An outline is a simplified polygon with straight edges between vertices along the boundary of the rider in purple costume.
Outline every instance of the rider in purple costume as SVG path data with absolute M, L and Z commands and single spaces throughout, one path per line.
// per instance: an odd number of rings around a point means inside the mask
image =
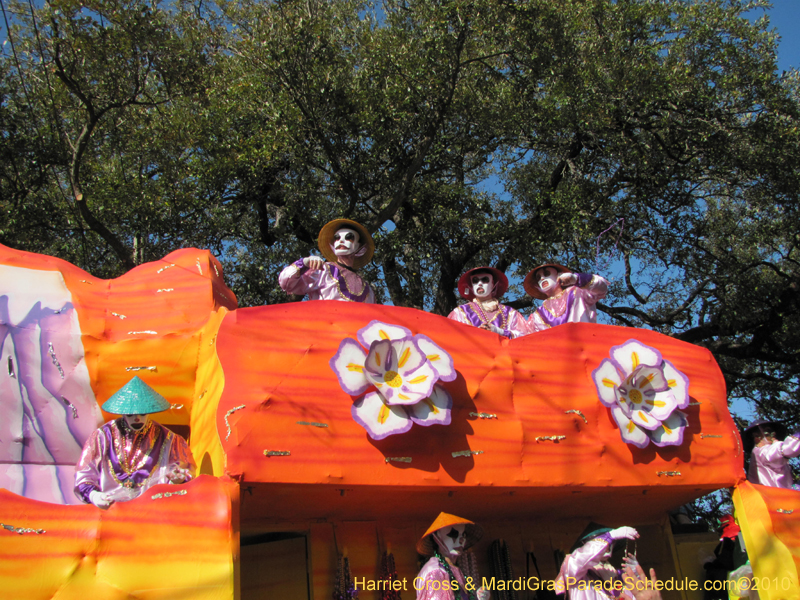
M 607 281 L 602 277 L 588 273 L 574 273 L 565 266 L 553 263 L 547 263 L 539 266 L 529 272 L 523 283 L 526 292 L 534 298 L 544 301 L 541 307 L 532 313 L 527 324 L 531 333 L 545 330 L 566 323 L 596 323 L 596 313 L 595 304 L 607 295 Z
M 85 444 L 75 474 L 75 493 L 84 502 L 105 510 L 116 501 L 127 501 L 139 496 L 148 488 L 160 483 L 183 483 L 192 479 L 195 467 L 191 453 L 185 439 L 149 418 L 149 414 L 166 410 L 171 406 L 164 398 L 139 378 L 134 377 L 103 404 L 103 411 L 123 416 L 105 424 L 93 432 Z
M 448 318 L 464 324 L 475 326 L 513 339 L 529 333 L 524 317 L 513 308 L 500 304 L 499 300 L 508 289 L 508 279 L 500 270 L 490 267 L 478 267 L 468 271 L 461 276 L 458 285 L 458 290 L 461 296 L 469 302 L 458 307 L 449 314 Z
M 369 263 L 374 253 L 374 242 L 366 228 L 354 221 L 343 219 L 337 219 L 326 224 L 319 233 L 318 246 L 324 258 L 311 256 L 299 259 L 283 269 L 279 276 L 279 284 L 286 293 L 297 295 L 307 295 L 310 300 L 332 300 L 375 303 L 374 294 L 369 284 L 358 275 L 357 269 Z

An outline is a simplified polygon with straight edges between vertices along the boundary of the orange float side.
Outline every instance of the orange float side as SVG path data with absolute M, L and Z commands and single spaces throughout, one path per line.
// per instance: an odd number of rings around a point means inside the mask
M 318 301 L 238 310 L 227 315 L 220 326 L 217 349 L 226 381 L 216 418 L 230 475 L 247 484 L 264 484 L 263 501 L 289 518 L 331 517 L 354 518 L 390 514 L 421 514 L 442 497 L 464 497 L 463 503 L 449 501 L 454 510 L 480 505 L 490 514 L 521 515 L 614 514 L 625 507 L 641 517 L 659 515 L 689 499 L 734 483 L 743 476 L 741 440 L 727 409 L 723 378 L 709 351 L 650 331 L 599 325 L 573 324 L 510 341 L 494 334 L 413 309 Z M 454 357 L 458 378 L 444 385 L 455 399 L 451 425 L 415 426 L 408 432 L 374 442 L 351 417 L 352 398 L 341 389 L 329 363 L 343 338 L 352 337 L 372 320 L 399 325 L 430 337 Z M 640 450 L 623 442 L 607 408 L 600 404 L 591 374 L 611 348 L 633 338 L 655 348 L 689 378 L 692 404 L 687 410 L 690 425 L 682 446 Z M 257 492 L 250 508 L 260 511 Z M 265 456 L 265 451 L 283 452 L 287 455 Z
M 0 489 L 0 572 L 1 596 L 8 600 L 127 599 L 156 600 L 182 598 L 222 600 L 236 598 L 234 566 L 238 555 L 238 531 L 237 527 L 238 487 L 233 482 L 207 477 L 201 477 L 183 486 L 159 485 L 148 490 L 136 502 L 118 503 L 105 512 L 91 506 L 64 506 L 33 501 Z
M 737 485 L 733 495 L 737 521 L 741 528 L 754 576 L 754 585 L 761 600 L 795 600 L 800 598 L 800 528 L 797 523 L 800 512 L 800 493 L 793 489 L 773 488 L 742 481 Z

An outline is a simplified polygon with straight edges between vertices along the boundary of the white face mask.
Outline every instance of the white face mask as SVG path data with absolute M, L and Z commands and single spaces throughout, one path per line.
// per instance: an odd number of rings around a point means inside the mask
M 472 291 L 475 297 L 480 300 L 485 300 L 493 297 L 494 284 L 492 275 L 487 273 L 479 273 L 471 276 Z
M 123 415 L 123 418 L 126 424 L 132 429 L 138 431 L 145 427 L 149 420 L 149 415 L 133 414 L 131 415 Z
M 543 269 L 538 275 L 538 287 L 543 293 L 547 294 L 553 290 L 558 285 L 557 276 L 552 269 Z
M 334 254 L 337 256 L 343 256 L 355 254 L 360 249 L 359 235 L 356 231 L 346 228 L 342 228 L 337 231 L 333 238 Z
M 466 540 L 465 530 L 466 526 L 464 523 L 449 526 L 434 533 L 443 547 L 444 551 L 452 557 L 457 557 L 463 553 Z

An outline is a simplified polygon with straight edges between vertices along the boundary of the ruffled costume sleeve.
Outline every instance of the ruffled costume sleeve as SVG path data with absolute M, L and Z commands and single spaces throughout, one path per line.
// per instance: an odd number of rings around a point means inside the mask
M 578 282 L 575 285 L 575 293 L 579 294 L 584 303 L 589 306 L 592 306 L 607 296 L 608 281 L 596 274 L 584 273 L 577 273 Z
M 507 328 L 504 331 L 504 335 L 509 338 L 514 339 L 531 333 L 529 330 L 527 320 L 519 312 L 514 309 L 509 309 Z
M 90 504 L 89 494 L 93 491 L 101 491 L 100 483 L 101 477 L 101 462 L 105 453 L 105 439 L 100 429 L 95 429 L 86 442 L 75 470 L 75 484 L 74 491 L 77 497 L 85 503 Z
M 279 285 L 286 293 L 304 296 L 318 290 L 321 287 L 320 280 L 324 274 L 324 270 L 311 270 L 304 265 L 303 258 L 301 258 L 283 269 L 279 276 Z

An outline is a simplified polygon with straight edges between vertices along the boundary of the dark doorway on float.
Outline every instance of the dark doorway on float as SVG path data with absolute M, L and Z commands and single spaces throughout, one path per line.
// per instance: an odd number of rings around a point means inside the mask
M 310 587 L 309 551 L 308 536 L 306 532 L 275 532 L 242 537 L 240 542 L 241 596 L 242 600 L 311 600 Z

